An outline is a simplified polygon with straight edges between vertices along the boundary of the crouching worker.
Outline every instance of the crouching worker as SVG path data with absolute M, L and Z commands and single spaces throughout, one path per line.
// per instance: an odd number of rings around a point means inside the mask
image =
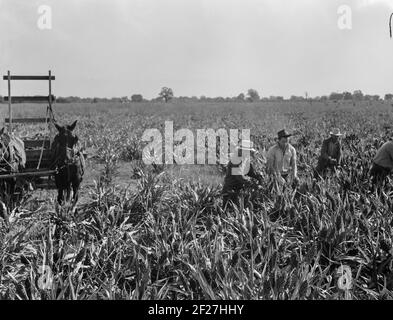
M 369 172 L 372 179 L 372 184 L 380 186 L 384 185 L 388 176 L 392 172 L 393 166 L 393 141 L 388 141 L 381 146 L 378 150 L 373 160 L 373 162 Z
M 293 135 L 288 133 L 284 130 L 278 131 L 277 143 L 268 150 L 267 159 L 267 173 L 271 176 L 273 184 L 277 191 L 279 190 L 279 186 L 283 186 L 287 183 L 291 181 L 296 186 L 299 182 L 297 171 L 297 157 L 295 148 L 289 143 L 289 138 Z
M 322 146 L 321 150 L 321 154 L 318 160 L 318 164 L 315 170 L 314 174 L 314 178 L 323 177 L 326 173 L 327 169 L 333 169 L 341 165 L 341 160 L 342 148 L 340 138 L 342 135 L 338 128 L 334 128 L 330 133 L 330 137 L 324 140 Z
M 258 173 L 256 171 L 253 165 L 257 154 L 257 150 L 253 148 L 253 144 L 252 141 L 246 140 L 242 140 L 241 145 L 236 147 L 236 151 L 237 155 L 231 155 L 231 158 L 227 166 L 226 174 L 222 191 L 224 208 L 231 202 L 238 206 L 239 204 L 239 198 L 241 191 L 255 184 L 254 179 L 258 182 L 261 182 L 262 176 Z

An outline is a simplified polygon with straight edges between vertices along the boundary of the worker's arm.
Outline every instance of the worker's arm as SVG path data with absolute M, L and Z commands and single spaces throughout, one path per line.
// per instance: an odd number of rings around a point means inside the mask
M 321 158 L 324 160 L 329 161 L 330 159 L 330 158 L 328 154 L 328 141 L 326 140 L 324 140 L 322 145 L 321 152 Z
M 329 140 L 325 140 L 323 143 L 321 153 L 322 160 L 323 159 L 329 163 L 329 164 L 338 163 L 338 159 L 335 157 L 330 156 L 328 152 L 329 148 Z M 340 152 L 339 150 L 338 152 Z
M 389 144 L 387 149 L 386 149 L 389 155 L 390 160 L 390 164 L 389 168 L 392 169 L 393 169 L 393 144 Z
M 336 161 L 337 159 L 337 164 L 340 165 L 341 165 L 342 155 L 342 147 L 341 143 L 339 143 L 338 150 L 337 158 Z
M 292 150 L 292 154 L 291 163 L 293 175 L 294 178 L 297 178 L 297 155 L 296 150 L 294 147 Z
M 279 172 L 276 166 L 275 155 L 275 150 L 274 148 L 270 148 L 267 154 L 267 173 L 270 175 L 276 176 L 276 178 L 279 174 Z

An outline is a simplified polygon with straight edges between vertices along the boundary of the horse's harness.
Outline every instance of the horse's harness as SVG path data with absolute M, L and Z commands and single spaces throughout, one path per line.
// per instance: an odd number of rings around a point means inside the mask
M 66 139 L 65 143 L 66 147 L 65 154 L 65 158 L 66 159 L 61 159 L 62 154 L 61 153 L 57 156 L 52 165 L 55 165 L 56 174 L 58 174 L 62 169 L 67 168 L 67 172 L 68 178 L 70 175 L 70 166 L 72 165 L 76 165 L 79 159 L 80 162 L 80 156 L 79 152 L 75 152 L 74 148 L 72 147 L 68 147 L 68 137 L 66 134 L 65 139 Z M 69 159 L 67 156 L 68 152 L 69 154 L 70 152 L 71 156 Z M 57 141 L 57 145 L 56 148 L 58 148 L 59 143 Z M 60 160 L 62 160 L 60 167 L 59 164 Z

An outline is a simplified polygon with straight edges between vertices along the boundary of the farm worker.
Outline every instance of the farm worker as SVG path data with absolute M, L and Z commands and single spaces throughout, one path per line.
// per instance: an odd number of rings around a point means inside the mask
M 380 184 L 385 181 L 386 177 L 390 174 L 393 168 L 393 141 L 388 141 L 381 146 L 378 150 L 374 158 L 373 157 L 373 162 L 370 170 L 370 174 L 372 178 L 372 184 Z
M 253 185 L 253 179 L 256 179 L 260 183 L 263 177 L 254 169 L 253 163 L 256 157 L 257 151 L 253 146 L 253 142 L 249 140 L 242 140 L 241 144 L 236 147 L 237 158 L 233 153 L 227 166 L 226 175 L 224 181 L 223 191 L 222 189 L 224 208 L 228 203 L 230 201 L 238 206 L 238 203 L 240 191 L 245 189 Z
M 278 132 L 278 136 L 277 143 L 268 150 L 267 157 L 267 173 L 273 177 L 276 182 L 280 185 L 284 185 L 288 182 L 288 178 L 291 177 L 296 185 L 299 181 L 297 173 L 297 157 L 295 148 L 289 143 L 289 137 L 293 135 L 290 134 L 284 129 Z
M 329 168 L 333 169 L 341 164 L 341 160 L 342 148 L 340 138 L 342 135 L 338 128 L 334 128 L 330 133 L 330 137 L 324 140 L 322 145 L 320 158 L 319 157 L 317 166 L 315 170 L 315 177 L 322 175 L 327 171 L 325 170 Z

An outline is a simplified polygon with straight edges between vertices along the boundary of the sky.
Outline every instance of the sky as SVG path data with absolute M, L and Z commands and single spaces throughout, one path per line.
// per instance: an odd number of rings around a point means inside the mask
M 361 90 L 365 93 L 382 95 L 393 91 L 393 40 L 389 36 L 388 21 L 393 9 L 393 0 L 104 0 L 0 0 L 0 72 L 5 75 L 8 69 L 14 74 L 45 74 L 50 68 L 56 77 L 53 89 L 55 96 L 108 97 L 128 96 L 139 93 L 148 98 L 156 98 L 162 86 L 172 87 L 175 96 L 188 96 L 233 97 L 253 87 L 262 96 L 278 95 L 286 97 L 297 95 L 319 96 L 333 92 Z M 47 93 L 47 83 L 20 81 L 12 84 L 14 95 Z M 337 11 L 342 4 L 350 7 L 352 15 L 352 29 L 339 29 L 338 22 L 342 14 Z M 49 6 L 52 12 L 51 29 L 41 29 L 37 26 L 41 16 L 37 9 L 43 5 Z M 7 95 L 6 81 L 0 80 L 0 95 Z

